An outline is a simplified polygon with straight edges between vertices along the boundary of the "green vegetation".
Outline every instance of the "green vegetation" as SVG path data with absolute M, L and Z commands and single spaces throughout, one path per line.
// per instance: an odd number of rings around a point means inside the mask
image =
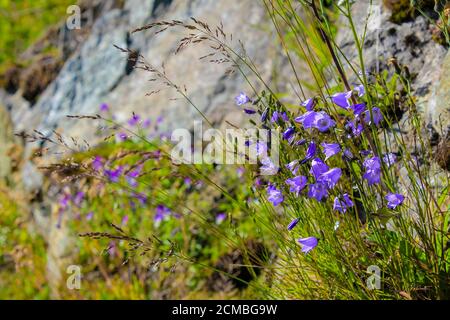
M 35 41 L 42 36 L 49 27 L 64 19 L 66 12 L 68 6 L 75 2 L 71 0 L 0 0 L 0 34 L 2 35 L 0 39 L 0 71 L 6 63 L 9 64 L 19 62 L 18 57 L 24 51 Z

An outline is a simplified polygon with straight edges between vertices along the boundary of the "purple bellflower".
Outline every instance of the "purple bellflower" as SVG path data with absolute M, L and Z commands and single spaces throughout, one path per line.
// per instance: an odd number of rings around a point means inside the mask
M 351 98 L 352 94 L 352 93 L 350 90 L 349 92 L 339 93 L 334 94 L 331 98 L 332 102 L 338 106 L 342 108 L 347 110 L 350 106 L 349 99 Z
M 314 237 L 309 237 L 305 238 L 301 238 L 296 241 L 302 246 L 302 250 L 301 251 L 306 254 L 315 248 L 318 244 L 318 239 Z
M 316 180 L 317 181 L 321 175 L 329 170 L 329 167 L 319 158 L 314 158 L 311 164 L 311 168 L 310 172 L 314 177 Z
M 293 219 L 289 224 L 287 228 L 289 232 L 290 231 L 298 224 L 299 220 L 297 217 L 296 219 Z
M 326 157 L 325 160 L 327 160 L 331 157 L 335 155 L 341 151 L 341 148 L 339 144 L 337 143 L 322 143 L 321 145 L 323 148 L 323 153 L 324 153 Z
M 390 209 L 394 209 L 398 206 L 402 204 L 405 198 L 403 195 L 399 194 L 397 194 L 389 193 L 385 198 L 388 202 L 387 207 Z
M 301 161 L 299 162 L 302 164 L 307 162 L 313 158 L 316 154 L 317 150 L 317 147 L 314 141 L 312 141 L 309 145 L 307 149 L 305 158 Z
M 326 184 L 329 189 L 331 189 L 335 187 L 340 178 L 342 174 L 342 170 L 339 168 L 333 168 L 322 174 L 317 180 L 320 183 Z
M 274 185 L 269 185 L 267 189 L 268 197 L 268 199 L 274 206 L 278 206 L 280 204 L 284 201 L 284 197 L 281 191 L 277 189 Z
M 369 158 L 365 159 L 363 164 L 366 170 L 363 176 L 363 178 L 367 180 L 369 185 L 377 184 L 381 182 L 381 163 L 379 158 L 377 157 L 371 157 L 373 158 Z
M 251 101 L 249 97 L 243 92 L 239 92 L 241 93 L 239 95 L 235 97 L 235 101 L 238 106 L 241 106 L 250 102 Z
M 286 184 L 290 186 L 290 192 L 294 193 L 298 196 L 302 190 L 306 187 L 307 182 L 307 178 L 304 176 L 296 176 L 296 177 L 289 179 L 286 180 Z
M 375 126 L 378 126 L 383 119 L 383 116 L 380 109 L 376 107 L 373 107 L 371 111 L 372 111 L 372 118 L 370 112 L 369 110 L 368 110 L 364 112 L 365 117 L 364 120 L 367 123 L 371 124 L 375 124 Z
M 306 108 L 307 111 L 312 111 L 314 107 L 315 103 L 315 98 L 310 98 L 308 99 L 302 103 L 301 104 L 302 106 Z
M 334 202 L 333 209 L 342 213 L 345 213 L 349 207 L 353 207 L 354 204 L 353 203 L 348 194 L 347 193 L 343 195 L 343 199 L 341 199 L 338 197 L 335 198 Z
M 324 198 L 327 197 L 328 193 L 326 185 L 322 183 L 318 182 L 317 183 L 309 185 L 308 193 L 308 197 L 310 198 L 314 198 L 318 201 L 320 201 Z

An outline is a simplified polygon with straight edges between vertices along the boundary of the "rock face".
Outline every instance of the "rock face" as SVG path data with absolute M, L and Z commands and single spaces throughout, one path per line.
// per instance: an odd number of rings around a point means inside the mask
M 449 78 L 448 74 L 450 57 L 446 48 L 433 40 L 432 26 L 423 16 L 419 16 L 415 19 L 398 24 L 391 22 L 391 10 L 382 5 L 382 1 L 373 1 L 371 6 L 367 1 L 358 1 L 353 8 L 355 26 L 365 25 L 367 19 L 367 32 L 364 44 L 365 71 L 376 71 L 391 69 L 388 65 L 389 59 L 395 58 L 399 65 L 407 67 L 412 78 L 411 87 L 416 98 L 416 105 L 423 118 L 426 127 L 433 135 L 431 144 L 441 146 L 434 149 L 434 155 L 441 167 L 448 170 L 447 160 L 448 138 L 450 131 Z M 352 35 L 348 32 L 341 32 L 337 40 L 341 47 L 345 56 L 357 67 L 359 62 Z M 406 111 L 401 122 L 402 124 L 408 115 Z M 363 30 L 358 30 L 361 36 Z M 350 68 L 347 68 L 350 74 Z
M 148 80 L 151 76 L 146 72 L 132 69 L 125 55 L 112 46 L 139 51 L 154 67 L 160 67 L 164 63 L 167 74 L 178 86 L 186 85 L 190 99 L 213 121 L 222 121 L 224 117 L 239 122 L 241 118 L 241 112 L 233 104 L 233 98 L 239 91 L 247 88 L 244 79 L 236 73 L 230 77 L 225 77 L 226 66 L 205 62 L 200 62 L 198 58 L 205 54 L 205 48 L 187 49 L 178 55 L 173 55 L 181 33 L 169 31 L 154 37 L 149 31 L 130 35 L 131 30 L 156 20 L 175 19 L 186 21 L 192 16 L 216 26 L 221 20 L 226 32 L 233 35 L 233 46 L 238 47 L 237 38 L 247 45 L 248 54 L 253 58 L 265 79 L 271 76 L 271 71 L 279 59 L 273 59 L 279 49 L 272 46 L 272 37 L 260 29 L 263 24 L 267 25 L 264 9 L 259 3 L 252 1 L 233 2 L 210 0 L 173 1 L 147 0 L 126 0 L 122 8 L 112 8 L 97 18 L 87 38 L 66 62 L 56 79 L 45 90 L 34 105 L 23 103 L 19 106 L 15 106 L 13 117 L 17 130 L 36 128 L 44 132 L 57 127 L 62 128 L 65 134 L 92 138 L 93 131 L 91 125 L 68 120 L 64 117 L 69 114 L 88 114 L 97 113 L 100 103 L 108 103 L 120 118 L 129 117 L 133 111 L 151 117 L 164 116 L 167 128 L 184 127 L 192 127 L 193 119 L 200 119 L 198 112 L 183 99 L 173 100 L 178 97 L 174 91 L 164 90 L 156 95 L 145 97 L 146 93 L 156 89 Z

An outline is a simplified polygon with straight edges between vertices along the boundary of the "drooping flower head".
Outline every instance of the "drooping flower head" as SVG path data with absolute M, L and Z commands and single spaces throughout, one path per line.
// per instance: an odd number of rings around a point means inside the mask
M 141 167 L 139 167 L 134 170 L 128 173 L 125 178 L 126 178 L 127 182 L 128 183 L 130 187 L 134 188 L 138 186 L 138 182 L 137 179 L 141 173 Z
M 286 112 L 284 112 L 274 111 L 272 115 L 271 121 L 272 123 L 276 123 L 280 121 L 284 122 L 288 122 L 289 120 L 289 118 Z
M 333 168 L 322 174 L 317 180 L 319 183 L 323 183 L 324 184 L 330 189 L 334 188 L 339 180 L 342 174 L 342 170 L 339 168 Z
M 277 189 L 274 185 L 269 185 L 267 189 L 268 197 L 268 199 L 274 206 L 278 206 L 280 204 L 284 201 L 284 197 L 281 191 Z
M 92 166 L 95 171 L 99 171 L 103 168 L 103 164 L 104 160 L 102 157 L 98 156 L 96 156 L 93 161 L 92 164 Z
M 321 132 L 325 132 L 329 130 L 331 128 L 335 126 L 336 122 L 333 120 L 331 118 L 326 112 L 322 111 L 318 113 L 317 112 L 314 123 L 314 127 L 318 129 Z
M 309 185 L 308 193 L 308 197 L 316 199 L 317 201 L 321 201 L 324 198 L 328 196 L 327 186 L 325 184 L 318 182 L 317 183 Z
M 383 119 L 383 116 L 380 109 L 376 107 L 373 107 L 371 111 L 372 111 L 372 115 L 371 117 L 370 110 L 365 111 L 364 114 L 365 116 L 364 121 L 369 124 L 375 124 L 377 127 Z
M 312 111 L 314 107 L 315 103 L 315 98 L 310 98 L 308 99 L 301 104 L 302 106 L 306 108 L 307 111 Z
M 349 207 L 353 207 L 354 204 L 353 203 L 348 194 L 344 194 L 341 200 L 339 197 L 337 197 L 335 198 L 333 206 L 333 209 L 342 213 L 345 213 Z
M 241 93 L 239 95 L 235 97 L 235 101 L 238 106 L 241 106 L 250 102 L 251 101 L 249 97 L 243 92 L 239 92 Z
M 398 206 L 402 204 L 405 198 L 403 195 L 399 194 L 397 194 L 389 193 L 385 198 L 388 202 L 387 207 L 390 209 L 394 209 Z
M 119 142 L 123 142 L 127 140 L 128 139 L 128 135 L 124 132 L 120 132 L 116 134 L 116 141 Z
M 283 138 L 284 140 L 288 140 L 288 141 L 294 136 L 295 132 L 295 128 L 294 127 L 290 127 L 284 131 L 283 134 Z
M 351 131 L 351 135 L 349 135 L 349 138 L 354 137 L 359 137 L 364 129 L 361 123 L 356 122 L 358 121 L 352 122 L 354 121 L 348 121 L 346 125 L 346 128 Z
M 86 220 L 89 221 L 93 219 L 94 213 L 95 212 L 92 211 L 88 212 L 86 216 Z
M 357 104 L 350 106 L 350 108 L 353 112 L 356 117 L 358 117 L 363 113 L 366 111 L 366 105 L 363 103 L 359 104 Z
M 311 168 L 310 172 L 314 177 L 317 181 L 321 175 L 329 170 L 329 167 L 319 158 L 314 158 L 311 164 Z
M 290 231 L 298 224 L 299 220 L 298 218 L 294 219 L 289 223 L 289 224 L 287 228 Z
M 315 248 L 318 244 L 318 239 L 314 237 L 309 237 L 305 238 L 301 238 L 296 241 L 302 246 L 302 250 L 301 251 L 306 254 Z
M 331 98 L 332 102 L 338 106 L 342 108 L 347 110 L 350 106 L 349 98 L 350 99 L 352 95 L 352 93 L 350 90 L 349 92 L 339 93 L 334 94 Z
M 365 168 L 365 172 L 363 176 L 363 178 L 367 180 L 369 185 L 377 184 L 381 182 L 381 163 L 379 158 L 377 157 L 371 157 L 373 158 L 369 158 L 365 159 L 363 164 Z
M 147 118 L 147 119 L 143 121 L 142 126 L 144 128 L 149 128 L 151 126 L 152 122 L 150 118 Z
M 341 151 L 341 148 L 339 144 L 337 143 L 322 143 L 321 145 L 323 148 L 323 153 L 324 153 L 326 157 L 325 160 L 327 160 L 331 157 L 335 155 Z
M 80 207 L 84 199 L 85 195 L 86 194 L 82 191 L 81 191 L 77 192 L 77 193 L 73 199 L 73 203 L 77 206 Z
M 309 129 L 314 127 L 316 119 L 316 117 L 318 113 L 314 111 L 309 111 L 304 114 L 296 118 L 295 117 L 295 121 L 302 124 L 304 128 L 305 129 Z
M 308 146 L 307 151 L 306 149 L 306 154 L 304 159 L 299 162 L 302 164 L 303 164 L 307 162 L 313 158 L 316 154 L 317 150 L 317 147 L 314 141 L 312 141 Z
M 171 210 L 165 206 L 163 205 L 158 205 L 156 208 L 154 217 L 154 221 L 157 226 L 164 220 L 165 220 L 170 216 L 171 212 Z
M 290 192 L 294 193 L 298 196 L 302 190 L 306 187 L 307 182 L 307 178 L 304 176 L 296 176 L 296 177 L 289 179 L 286 180 L 286 184 L 290 186 Z
M 346 148 L 343 153 L 343 158 L 346 160 L 350 161 L 354 159 L 354 156 L 352 152 L 347 148 Z

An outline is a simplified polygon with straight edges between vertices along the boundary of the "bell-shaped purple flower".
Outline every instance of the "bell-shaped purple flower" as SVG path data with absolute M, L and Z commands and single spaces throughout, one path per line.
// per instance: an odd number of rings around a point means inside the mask
M 308 197 L 310 198 L 314 198 L 318 201 L 320 201 L 324 198 L 328 196 L 327 186 L 325 184 L 318 182 L 317 183 L 309 185 L 308 193 Z
M 250 102 L 251 101 L 249 97 L 243 92 L 239 92 L 241 93 L 237 96 L 235 98 L 236 105 L 241 106 Z
M 215 222 L 218 226 L 219 225 L 224 221 L 225 221 L 226 217 L 227 217 L 226 213 L 220 213 L 216 215 Z
M 307 111 L 312 111 L 314 107 L 315 103 L 315 98 L 310 98 L 308 99 L 301 104 L 302 106 L 306 108 Z
M 314 141 L 312 141 L 309 145 L 307 149 L 305 158 L 300 162 L 302 164 L 307 162 L 315 156 L 317 151 L 317 147 Z
M 335 155 L 341 151 L 341 148 L 339 144 L 337 143 L 322 143 L 321 145 L 323 148 L 323 153 L 324 153 L 326 157 L 325 160 L 326 160 Z
M 293 136 L 295 133 L 295 129 L 294 127 L 290 127 L 284 131 L 283 135 L 283 139 L 286 140 L 290 140 Z
M 343 158 L 346 160 L 350 161 L 354 159 L 354 156 L 352 152 L 347 148 L 346 148 L 343 153 Z
M 350 90 L 349 92 L 339 93 L 334 94 L 331 98 L 332 102 L 338 106 L 342 108 L 347 110 L 350 106 L 349 99 L 351 98 L 352 94 L 352 93 Z
M 294 193 L 298 196 L 302 190 L 306 187 L 307 182 L 307 178 L 304 176 L 296 176 L 296 177 L 289 179 L 286 180 L 286 184 L 290 186 L 290 192 Z
M 287 228 L 290 231 L 298 224 L 299 220 L 298 218 L 294 219 L 289 223 L 289 224 Z
M 331 118 L 326 112 L 322 111 L 318 113 L 317 113 L 315 117 L 314 123 L 314 127 L 318 129 L 321 132 L 325 132 L 329 130 L 331 128 L 335 126 L 336 122 L 333 120 Z
M 377 157 L 373 157 L 365 160 L 363 164 L 365 168 L 365 172 L 363 176 L 363 178 L 367 180 L 369 185 L 377 184 L 381 182 L 381 163 L 379 158 Z
M 296 241 L 301 245 L 302 249 L 301 251 L 306 254 L 315 248 L 318 244 L 318 239 L 314 237 L 309 237 L 305 238 L 301 238 Z
M 284 201 L 284 197 L 281 191 L 277 189 L 274 185 L 269 185 L 267 189 L 268 199 L 274 206 L 278 206 L 280 204 Z
M 321 175 L 329 170 L 329 167 L 319 158 L 314 158 L 311 164 L 311 168 L 310 172 L 314 177 L 317 181 Z
M 357 104 L 350 106 L 350 108 L 353 112 L 355 116 L 359 117 L 360 115 L 366 111 L 366 104 L 362 103 L 361 104 Z
M 377 127 L 383 119 L 383 116 L 380 109 L 376 107 L 373 107 L 371 111 L 372 111 L 372 118 L 369 110 L 365 111 L 364 115 L 365 115 L 364 121 L 367 123 L 371 124 L 375 124 Z
M 304 114 L 296 118 L 295 121 L 302 124 L 304 128 L 305 129 L 309 129 L 314 127 L 315 125 L 316 118 L 318 114 L 317 112 L 313 111 L 309 111 Z
M 403 195 L 399 194 L 397 194 L 389 193 L 385 198 L 388 202 L 387 207 L 390 209 L 394 209 L 398 206 L 402 204 L 405 198 Z
M 357 121 L 353 122 L 354 121 L 348 121 L 347 125 L 346 126 L 351 132 L 354 138 L 360 136 L 363 130 L 363 128 L 362 124 L 358 123 Z M 350 135 L 349 137 L 351 137 Z
M 280 122 L 278 121 L 288 122 L 289 120 L 289 119 L 288 115 L 284 112 L 274 111 L 274 113 L 272 115 L 271 122 L 273 123 Z
M 353 203 L 348 194 L 346 194 L 348 193 L 344 194 L 342 199 L 341 199 L 338 197 L 335 198 L 333 206 L 333 209 L 342 213 L 345 213 L 349 207 L 353 207 L 354 204 Z
M 327 185 L 328 188 L 331 189 L 335 187 L 340 178 L 342 174 L 342 170 L 339 168 L 333 168 L 322 174 L 317 180 L 319 182 Z

